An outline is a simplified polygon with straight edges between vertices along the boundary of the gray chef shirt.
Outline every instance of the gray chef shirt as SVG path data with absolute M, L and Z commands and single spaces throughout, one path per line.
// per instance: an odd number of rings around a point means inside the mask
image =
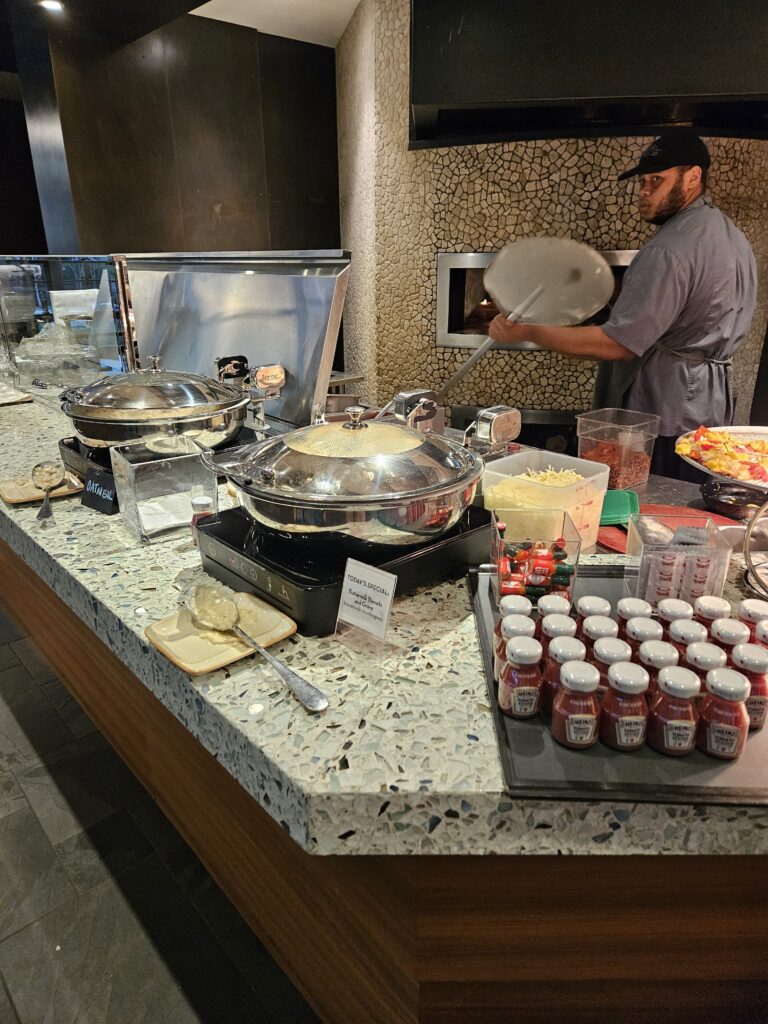
M 753 252 L 744 234 L 705 195 L 667 221 L 640 250 L 625 275 L 621 292 L 602 331 L 640 358 L 601 364 L 595 390 L 595 407 L 616 406 L 658 414 L 661 418 L 659 434 L 674 437 L 701 425 L 730 425 L 734 412 L 730 380 L 730 358 L 746 336 L 755 310 L 756 268 Z

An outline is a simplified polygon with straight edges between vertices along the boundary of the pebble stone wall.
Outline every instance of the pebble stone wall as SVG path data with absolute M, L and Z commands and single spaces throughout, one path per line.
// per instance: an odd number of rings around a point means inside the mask
M 618 174 L 635 161 L 649 140 L 643 137 L 530 141 L 407 151 L 409 0 L 362 0 L 337 48 L 337 71 L 342 240 L 353 252 L 353 270 L 345 313 L 345 349 L 348 369 L 365 374 L 365 397 L 382 402 L 400 389 L 441 384 L 467 356 L 468 351 L 435 346 L 437 252 L 442 251 L 495 251 L 512 238 L 544 234 L 569 236 L 599 248 L 637 248 L 654 231 L 635 213 L 635 184 L 617 181 Z M 751 332 L 736 358 L 735 372 L 738 394 L 737 422 L 747 422 L 768 318 L 768 141 L 708 138 L 713 160 L 709 186 L 714 199 L 748 236 L 756 253 L 760 278 L 758 305 Z M 490 352 L 453 393 L 452 403 L 489 405 L 503 402 L 526 408 L 589 408 L 595 364 L 570 360 L 554 354 Z

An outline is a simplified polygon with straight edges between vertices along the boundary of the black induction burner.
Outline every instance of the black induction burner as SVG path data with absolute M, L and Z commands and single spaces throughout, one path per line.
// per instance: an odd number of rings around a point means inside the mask
M 302 634 L 316 636 L 328 635 L 335 630 L 346 561 L 345 552 L 334 553 L 334 545 L 329 543 L 319 550 L 300 541 L 264 533 L 245 512 L 236 507 L 198 525 L 197 536 L 203 566 L 207 573 L 236 590 L 253 593 L 283 610 L 296 621 Z M 397 575 L 396 595 L 408 594 L 420 587 L 466 575 L 468 568 L 489 561 L 492 514 L 480 507 L 471 506 L 456 526 L 436 540 L 421 545 L 398 548 L 372 546 L 364 553 L 356 552 L 353 557 Z

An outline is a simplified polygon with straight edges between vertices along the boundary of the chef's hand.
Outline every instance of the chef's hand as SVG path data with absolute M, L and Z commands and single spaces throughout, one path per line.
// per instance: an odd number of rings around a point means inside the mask
M 505 343 L 511 343 L 529 339 L 530 335 L 530 326 L 509 320 L 504 316 L 499 314 L 490 322 L 488 333 L 496 342 Z

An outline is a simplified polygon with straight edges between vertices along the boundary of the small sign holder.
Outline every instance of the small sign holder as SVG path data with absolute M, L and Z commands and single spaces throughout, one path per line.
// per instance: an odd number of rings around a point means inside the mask
M 81 498 L 81 504 L 107 515 L 115 515 L 119 510 L 114 474 L 96 468 L 92 468 L 87 471 Z

